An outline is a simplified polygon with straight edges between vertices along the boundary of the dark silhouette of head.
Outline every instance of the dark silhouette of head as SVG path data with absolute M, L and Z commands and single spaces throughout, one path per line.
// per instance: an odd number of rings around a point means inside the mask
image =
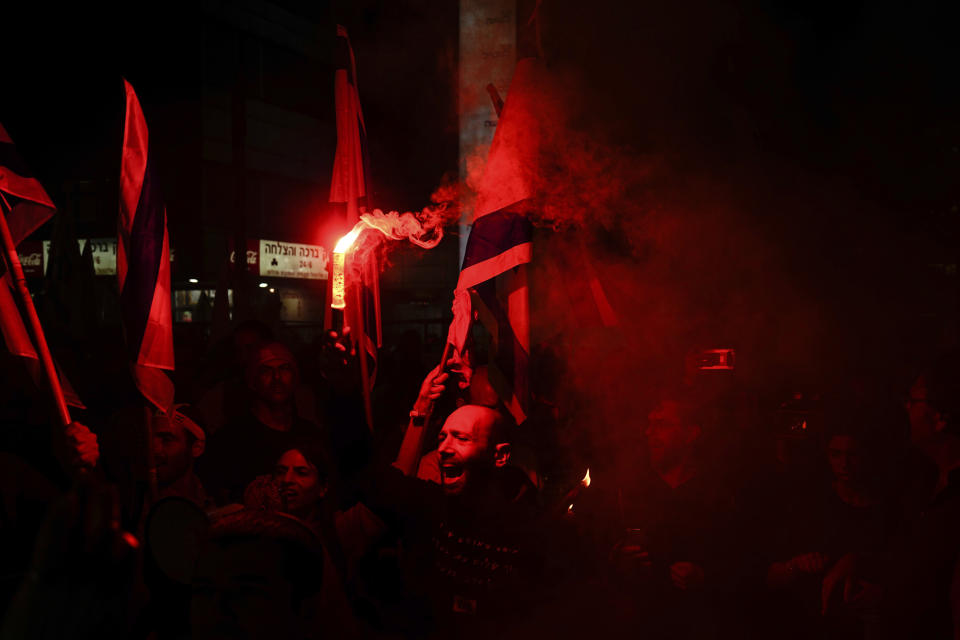
M 308 527 L 294 518 L 261 510 L 243 510 L 224 517 L 213 523 L 199 557 L 192 581 L 191 620 L 192 637 L 197 640 L 228 638 L 262 639 L 273 638 L 298 639 L 306 637 L 306 600 L 320 592 L 323 563 L 322 549 L 316 537 Z
M 259 344 L 248 364 L 247 373 L 248 386 L 255 395 L 256 400 L 271 408 L 286 406 L 292 402 L 298 379 L 298 368 L 292 352 L 283 343 L 273 341 Z

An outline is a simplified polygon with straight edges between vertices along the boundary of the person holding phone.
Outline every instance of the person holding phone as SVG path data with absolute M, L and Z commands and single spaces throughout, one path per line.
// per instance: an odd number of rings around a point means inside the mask
M 700 638 L 727 634 L 730 616 L 728 596 L 732 595 L 737 568 L 736 538 L 733 526 L 733 501 L 703 463 L 703 447 L 707 408 L 691 395 L 681 391 L 662 398 L 648 415 L 645 428 L 649 469 L 624 483 L 619 493 L 620 521 L 627 529 L 614 545 L 610 555 L 611 567 L 634 605 L 636 623 L 655 637 Z

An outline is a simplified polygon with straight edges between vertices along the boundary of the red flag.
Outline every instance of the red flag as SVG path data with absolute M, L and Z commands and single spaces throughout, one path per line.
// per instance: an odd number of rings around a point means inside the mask
M 44 372 L 35 349 L 30 339 L 17 306 L 9 285 L 9 274 L 0 281 L 0 329 L 7 347 L 11 354 L 23 358 L 28 371 L 37 386 L 42 389 L 47 388 L 48 384 L 44 377 Z M 86 408 L 61 370 L 57 367 L 61 386 L 67 405 L 82 409 Z
M 167 230 L 166 213 L 155 177 L 149 146 L 148 129 L 137 97 L 131 85 L 125 80 L 126 111 L 120 182 L 119 235 L 117 262 L 121 312 L 135 383 L 142 394 L 162 411 L 169 413 L 173 405 L 174 391 L 172 383 L 163 370 L 174 370 L 171 304 L 169 240 Z
M 361 199 L 368 196 L 366 160 L 366 130 L 357 88 L 355 60 L 346 30 L 343 26 L 337 25 L 335 88 L 335 97 L 337 140 L 330 194 L 330 203 L 347 203 L 347 222 L 351 226 L 359 220 L 359 208 Z
M 39 182 L 27 168 L 17 152 L 11 138 L 0 123 L 0 192 L 3 192 L 12 212 L 6 218 L 15 246 L 46 221 L 54 214 L 55 208 L 52 202 Z
M 9 206 L 7 221 L 14 243 L 18 244 L 52 216 L 56 209 L 39 181 L 35 179 L 18 154 L 10 137 L 0 124 L 0 190 L 5 201 Z M 36 351 L 23 322 L 22 316 L 11 291 L 11 279 L 8 271 L 0 284 L 0 328 L 6 345 L 11 354 L 23 358 L 31 376 L 39 388 L 46 388 L 48 384 Z M 64 397 L 69 405 L 79 408 L 86 408 L 62 372 L 57 368 Z
M 524 422 L 529 414 L 529 371 L 530 337 L 529 294 L 527 267 L 532 258 L 532 226 L 525 213 L 539 190 L 541 149 L 545 127 L 555 117 L 550 111 L 555 105 L 545 103 L 547 75 L 537 46 L 518 47 L 521 51 L 479 183 L 472 224 L 455 293 L 454 318 L 448 338 L 455 349 L 462 350 L 471 316 L 475 313 L 492 338 L 488 371 L 491 384 L 518 424 Z M 537 3 L 522 33 L 531 42 L 538 43 Z
M 361 211 L 370 208 L 370 196 L 366 130 L 357 87 L 355 59 L 346 29 L 338 24 L 335 81 L 337 141 L 330 195 L 330 203 L 345 203 L 347 228 L 351 228 L 358 222 Z M 364 383 L 371 386 L 375 377 L 378 350 L 382 345 L 382 336 L 379 285 L 379 267 L 376 252 L 370 251 L 365 257 L 359 270 L 361 291 L 359 308 L 349 300 L 345 312 L 346 323 L 352 328 L 361 348 L 373 362 L 370 379 Z
M 455 295 L 454 321 L 449 334 L 450 344 L 461 350 L 471 314 L 475 313 L 492 338 L 489 370 L 490 382 L 519 425 L 529 414 L 530 319 L 527 268 L 532 259 L 532 227 L 525 214 L 530 211 L 543 191 L 542 159 L 545 148 L 555 144 L 558 126 L 563 120 L 556 85 L 544 64 L 540 50 L 538 10 L 541 3 L 537 1 L 518 42 L 521 51 L 479 183 L 472 226 Z M 614 326 L 619 322 L 582 245 L 579 252 L 585 292 L 581 299 L 593 301 L 600 322 L 605 326 Z M 463 295 L 466 290 L 474 294 L 468 298 Z
M 536 58 L 523 58 L 517 63 L 504 106 L 497 125 L 478 188 L 474 217 L 478 218 L 533 197 L 536 193 L 539 176 L 539 158 L 544 120 L 544 106 L 541 99 L 544 70 L 542 61 Z

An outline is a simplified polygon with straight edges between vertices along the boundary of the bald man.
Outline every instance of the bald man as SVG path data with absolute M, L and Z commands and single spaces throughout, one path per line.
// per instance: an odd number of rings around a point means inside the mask
M 439 435 L 438 446 L 441 485 L 446 495 L 457 495 L 482 486 L 489 480 L 493 470 L 504 467 L 510 456 L 510 445 L 504 434 L 503 419 L 497 411 L 484 406 L 466 405 L 454 411 L 445 422 Z
M 258 476 L 272 472 L 277 459 L 301 440 L 320 440 L 320 431 L 317 425 L 299 416 L 296 410 L 294 395 L 299 376 L 296 360 L 290 350 L 281 343 L 272 341 L 260 344 L 248 363 L 245 375 L 250 403 L 249 409 L 210 438 L 205 458 L 198 466 L 198 472 L 217 504 L 241 502 L 244 488 Z
M 501 636 L 505 625 L 530 614 L 536 600 L 548 592 L 548 567 L 562 556 L 549 550 L 552 542 L 541 521 L 532 492 L 517 500 L 514 472 L 508 468 L 511 452 L 509 419 L 493 408 L 466 404 L 449 414 L 438 435 L 439 484 L 405 475 L 397 468 L 369 467 L 361 476 L 358 489 L 363 503 L 397 531 L 410 555 L 408 583 L 416 595 L 410 600 L 425 608 L 410 612 L 410 619 L 422 625 L 412 635 L 466 638 Z
M 444 438 L 442 432 L 437 448 L 431 450 L 420 459 L 415 473 L 416 477 L 440 484 L 446 478 L 445 489 L 454 493 L 458 492 L 459 477 L 454 475 L 459 471 L 457 461 L 461 447 L 457 445 L 456 438 Z M 515 487 L 515 496 L 524 494 L 536 489 L 539 485 L 535 453 L 528 448 L 517 448 L 511 443 L 508 451 L 509 466 L 504 469 L 504 475 L 513 475 L 512 483 Z M 488 408 L 487 416 L 496 421 L 498 428 L 503 429 L 503 419 L 497 411 L 492 411 L 499 405 L 499 399 L 489 380 L 487 366 L 481 366 L 474 369 L 467 392 L 467 405 L 479 405 L 470 411 L 476 411 Z M 441 475 L 442 456 L 440 452 L 444 449 L 448 450 L 447 471 L 445 475 Z M 455 423 L 463 423 L 462 414 L 456 413 Z M 507 457 L 502 463 L 498 457 L 498 466 L 507 466 Z M 402 464 L 397 463 L 397 467 L 404 471 Z

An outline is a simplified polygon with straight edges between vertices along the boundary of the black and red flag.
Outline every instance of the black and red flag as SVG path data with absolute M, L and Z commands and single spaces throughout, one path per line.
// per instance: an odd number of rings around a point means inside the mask
M 169 242 L 165 207 L 162 201 L 149 148 L 149 134 L 142 110 L 132 86 L 124 79 L 126 109 L 121 168 L 117 266 L 121 313 L 135 384 L 147 400 L 168 414 L 173 406 L 174 394 L 173 384 L 164 371 L 174 369 L 174 357 L 172 331 Z
M 335 85 L 337 140 L 329 202 L 345 204 L 346 210 L 345 220 L 347 231 L 359 221 L 361 212 L 371 209 L 371 194 L 366 129 L 358 92 L 355 59 L 346 29 L 341 25 L 337 25 Z M 375 374 L 378 349 L 382 346 L 382 339 L 379 282 L 379 265 L 375 252 L 370 250 L 355 270 L 360 276 L 358 286 L 361 287 L 361 309 L 348 303 L 346 310 L 346 323 L 353 328 L 362 349 L 373 362 L 370 379 L 363 384 L 372 385 Z

